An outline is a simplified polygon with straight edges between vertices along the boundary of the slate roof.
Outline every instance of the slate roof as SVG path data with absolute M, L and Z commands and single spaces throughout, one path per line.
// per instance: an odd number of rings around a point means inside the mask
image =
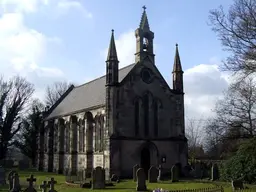
M 66 115 L 81 111 L 83 111 L 87 109 L 99 106 L 105 105 L 105 99 L 106 93 L 105 89 L 106 79 L 106 75 L 103 76 L 98 78 L 79 86 L 73 88 L 71 92 L 56 106 L 48 116 L 46 119 L 51 119 L 57 117 Z M 120 82 L 124 79 L 134 66 L 136 64 L 132 64 L 120 69 L 119 70 L 119 82 Z

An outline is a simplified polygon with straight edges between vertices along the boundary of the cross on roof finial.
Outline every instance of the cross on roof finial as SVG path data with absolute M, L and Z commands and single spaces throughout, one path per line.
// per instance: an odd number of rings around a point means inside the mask
M 142 7 L 144 10 L 145 11 L 146 10 L 146 6 L 145 5 Z

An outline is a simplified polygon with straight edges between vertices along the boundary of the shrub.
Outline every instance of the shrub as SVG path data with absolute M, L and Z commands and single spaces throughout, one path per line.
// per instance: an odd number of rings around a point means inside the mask
M 243 179 L 245 182 L 252 183 L 256 182 L 256 138 L 252 138 L 242 144 L 239 148 L 235 155 L 233 156 L 221 165 L 220 168 L 221 179 L 228 181 L 238 179 Z

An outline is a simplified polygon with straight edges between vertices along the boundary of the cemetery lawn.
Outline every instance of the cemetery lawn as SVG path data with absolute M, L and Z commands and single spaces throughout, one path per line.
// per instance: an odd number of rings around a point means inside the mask
M 136 191 L 136 182 L 134 182 L 130 180 L 122 181 L 119 183 L 115 183 L 115 186 L 111 187 L 106 187 L 106 189 L 104 190 L 95 190 L 79 188 L 79 186 L 71 186 L 66 184 L 65 181 L 65 176 L 61 175 L 58 175 L 54 173 L 40 172 L 38 172 L 34 170 L 29 170 L 25 171 L 18 171 L 18 173 L 20 177 L 20 183 L 23 190 L 29 184 L 25 181 L 32 173 L 37 180 L 35 184 L 34 183 L 35 189 L 39 190 L 38 189 L 40 184 L 45 180 L 49 181 L 51 177 L 55 177 L 54 178 L 57 182 L 55 189 L 58 191 L 65 192 L 81 192 L 88 191 L 88 190 L 97 192 L 98 191 L 114 191 L 119 192 L 126 191 Z M 164 181 L 166 182 L 158 183 L 147 183 L 147 187 L 150 191 L 157 188 L 161 188 L 169 190 L 179 190 L 190 189 L 209 188 L 214 187 L 217 185 L 213 183 L 204 183 L 189 181 L 183 181 L 176 183 L 172 183 L 169 181 Z M 225 191 L 232 191 L 231 186 L 227 185 L 223 185 Z M 8 185 L 4 186 L 0 186 L 0 191 L 8 191 Z M 8 170 L 6 173 L 6 178 L 8 175 Z

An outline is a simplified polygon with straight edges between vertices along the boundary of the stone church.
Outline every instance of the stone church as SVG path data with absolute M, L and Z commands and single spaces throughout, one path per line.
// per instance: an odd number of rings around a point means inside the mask
M 93 168 L 100 166 L 104 168 L 106 172 L 106 178 L 113 174 L 128 178 L 132 176 L 132 167 L 137 164 L 146 171 L 153 165 L 157 166 L 161 165 L 164 171 L 169 171 L 174 164 L 178 164 L 181 168 L 187 165 L 188 153 L 187 140 L 185 136 L 184 115 L 184 106 L 183 73 L 177 45 L 176 50 L 172 73 L 173 77 L 173 88 L 171 89 L 159 71 L 156 65 L 153 45 L 154 34 L 150 29 L 145 8 L 145 6 L 139 26 L 135 32 L 136 48 L 135 59 L 135 63 L 119 69 L 118 52 L 116 49 L 113 29 L 112 33 L 106 62 L 106 75 L 79 86 L 71 86 L 55 104 L 51 108 L 47 110 L 44 122 L 44 126 L 40 129 L 39 140 L 38 169 L 51 172 L 75 174 L 81 170 L 85 170 L 89 176 Z

